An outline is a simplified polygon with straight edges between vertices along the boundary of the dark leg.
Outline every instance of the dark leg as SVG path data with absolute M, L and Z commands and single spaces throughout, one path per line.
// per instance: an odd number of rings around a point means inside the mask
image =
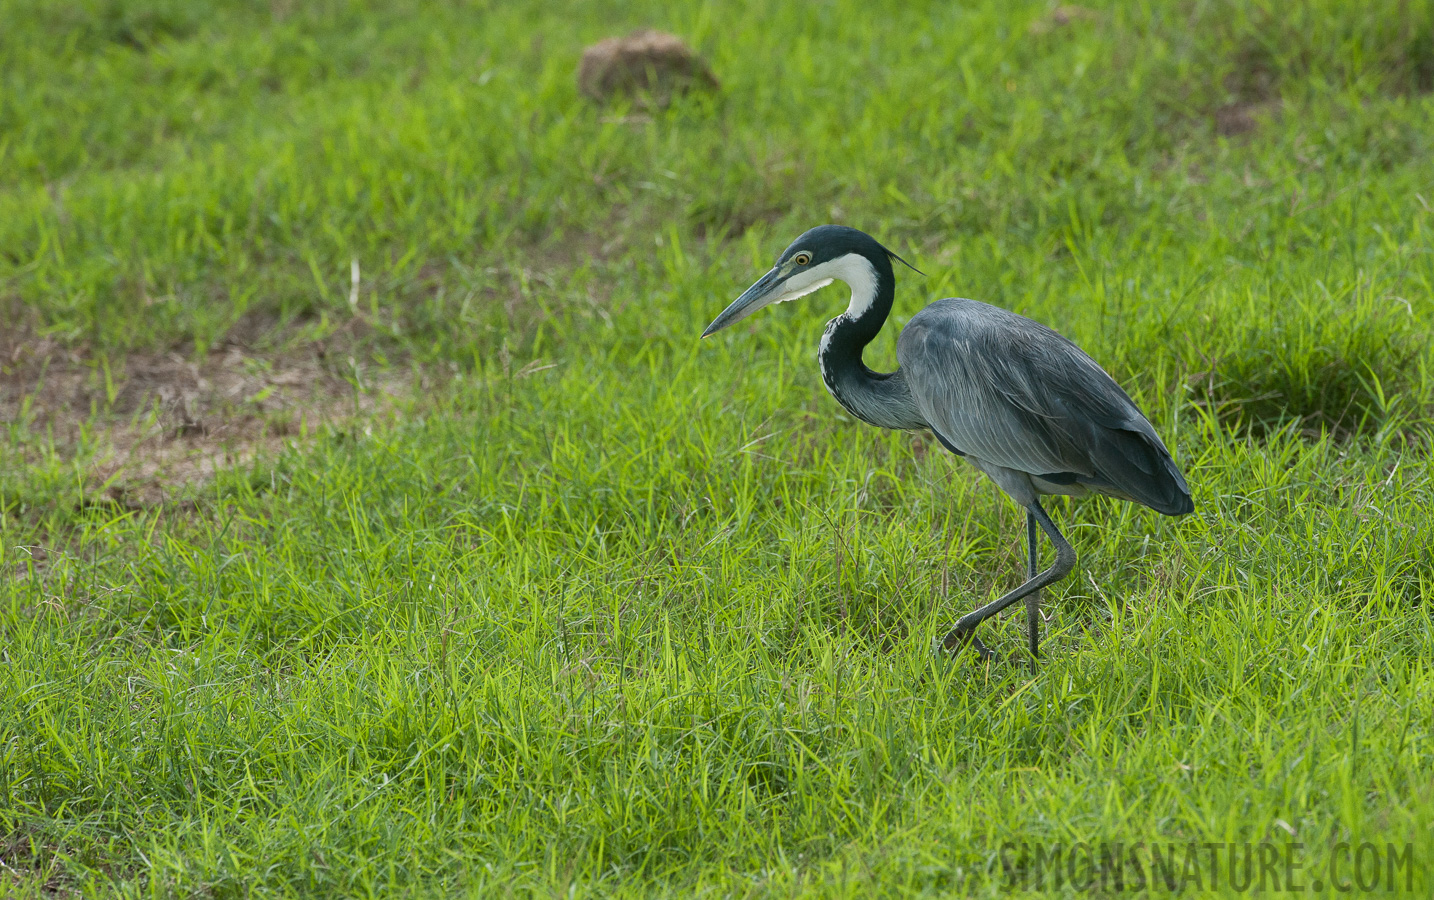
M 1025 597 L 1027 616 L 1027 632 L 1033 672 L 1039 655 L 1040 627 L 1041 623 L 1040 606 L 1041 592 L 1038 588 Z M 1028 580 L 1036 578 L 1038 574 L 1037 523 L 1035 515 L 1027 510 Z
M 1074 567 L 1076 560 L 1075 552 L 1036 500 L 1028 508 L 1030 519 L 1041 526 L 1056 549 L 1056 560 L 1050 568 L 1027 580 L 1024 584 L 986 605 L 962 617 L 940 643 L 944 650 L 953 653 L 968 645 L 974 646 L 983 657 L 990 657 L 991 651 L 973 634 L 976 626 L 1020 600 L 1065 577 Z

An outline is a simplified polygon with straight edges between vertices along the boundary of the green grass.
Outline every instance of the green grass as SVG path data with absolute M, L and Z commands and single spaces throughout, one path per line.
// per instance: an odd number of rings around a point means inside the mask
M 1046 4 L 814 4 L 230 3 L 0 1 L 0 313 L 9 327 L 105 380 L 135 353 L 215 354 L 234 333 L 274 358 L 319 343 L 426 379 L 393 417 L 336 424 L 149 507 L 110 504 L 95 470 L 114 411 L 98 402 L 77 437 L 32 402 L 0 438 L 0 893 L 146 896 L 815 895 L 1002 894 L 1004 843 L 1298 841 L 1318 871 L 1341 841 L 1412 845 L 1415 896 L 1434 884 L 1434 482 L 1429 471 L 1434 321 L 1434 3 L 1116 3 L 1059 27 Z M 899 276 L 896 325 L 937 296 L 972 296 L 1034 316 L 1076 339 L 1130 389 L 1184 465 L 1198 509 L 1179 521 L 1103 499 L 1051 505 L 1082 557 L 1077 574 L 1047 594 L 1049 653 L 1036 676 L 1023 664 L 1018 616 L 990 631 L 1006 662 L 934 664 L 930 640 L 1020 575 L 1019 512 L 979 475 L 921 438 L 853 424 L 823 391 L 813 357 L 823 320 L 845 300 L 823 292 L 699 344 L 700 329 L 802 229 L 827 220 L 863 226 L 930 274 Z M 583 44 L 647 24 L 681 33 L 708 57 L 724 88 L 653 114 L 582 101 L 572 78 Z M 894 365 L 895 326 L 874 347 L 873 366 Z

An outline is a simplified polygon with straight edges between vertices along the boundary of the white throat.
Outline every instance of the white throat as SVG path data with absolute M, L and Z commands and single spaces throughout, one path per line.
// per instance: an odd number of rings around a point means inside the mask
M 851 299 L 847 310 L 844 315 L 849 318 L 859 317 L 867 311 L 874 301 L 877 289 L 877 274 L 870 261 L 860 254 L 849 253 L 792 276 L 786 283 L 784 292 L 772 302 L 777 303 L 793 300 L 811 293 L 838 280 L 846 283 L 851 290 Z
M 869 260 L 858 254 L 848 254 L 815 267 L 814 272 L 821 269 L 827 284 L 832 280 L 841 280 L 851 288 L 851 297 L 848 308 L 844 313 L 829 321 L 821 339 L 818 351 L 819 362 L 823 368 L 824 380 L 829 391 L 836 397 L 836 390 L 824 362 L 833 333 L 843 322 L 857 319 L 866 313 L 875 301 L 877 289 L 877 274 Z
M 876 270 L 867 258 L 859 254 L 850 253 L 816 267 L 827 270 L 826 274 L 831 278 L 845 282 L 851 288 L 851 296 L 848 308 L 845 314 L 848 318 L 859 318 L 870 308 L 876 297 L 878 283 Z

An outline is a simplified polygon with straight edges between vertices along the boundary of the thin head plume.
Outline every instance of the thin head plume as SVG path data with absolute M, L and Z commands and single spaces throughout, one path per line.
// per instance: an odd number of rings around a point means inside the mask
M 890 257 L 900 262 L 908 268 L 915 272 L 924 276 L 927 274 L 918 269 L 903 258 L 888 249 L 883 247 Z

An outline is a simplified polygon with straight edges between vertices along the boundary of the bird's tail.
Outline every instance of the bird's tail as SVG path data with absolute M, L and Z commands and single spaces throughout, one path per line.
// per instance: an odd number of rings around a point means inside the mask
M 1103 429 L 1094 454 L 1098 477 L 1103 484 L 1092 484 L 1098 489 L 1108 486 L 1108 492 L 1139 503 L 1165 515 L 1176 516 L 1194 512 L 1193 500 L 1184 477 L 1168 451 L 1146 422 L 1144 429 Z

